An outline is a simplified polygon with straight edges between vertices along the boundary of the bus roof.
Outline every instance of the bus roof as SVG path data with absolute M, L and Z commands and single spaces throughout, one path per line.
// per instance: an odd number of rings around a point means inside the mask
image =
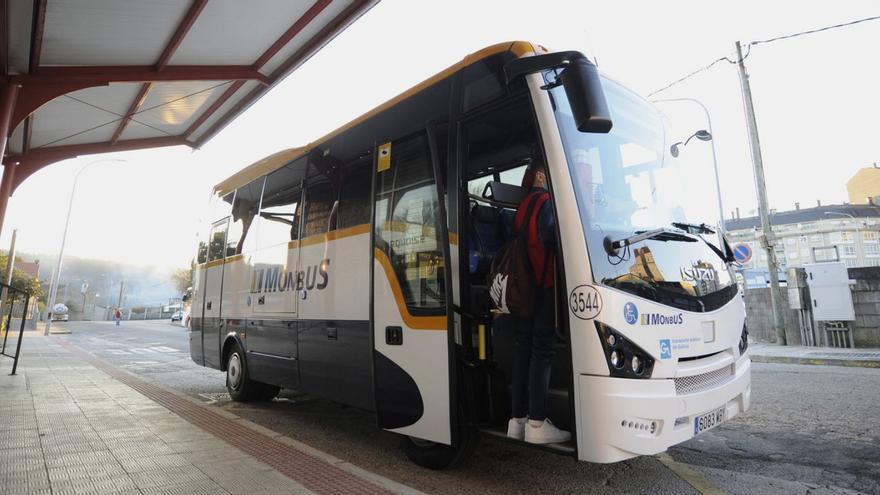
M 461 61 L 451 66 L 339 128 L 313 142 L 301 147 L 286 149 L 263 158 L 251 164 L 214 186 L 214 193 L 223 196 L 250 182 L 279 168 L 304 155 L 309 151 L 359 123 L 393 106 L 464 68 L 489 56 L 508 51 L 519 57 L 539 52 L 548 52 L 543 46 L 523 41 L 513 41 L 492 45 L 467 56 Z

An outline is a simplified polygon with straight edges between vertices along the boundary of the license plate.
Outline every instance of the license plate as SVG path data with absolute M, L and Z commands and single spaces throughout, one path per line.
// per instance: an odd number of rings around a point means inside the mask
M 714 411 L 695 417 L 694 422 L 694 435 L 699 434 L 715 427 L 722 423 L 725 418 L 725 407 L 722 407 Z

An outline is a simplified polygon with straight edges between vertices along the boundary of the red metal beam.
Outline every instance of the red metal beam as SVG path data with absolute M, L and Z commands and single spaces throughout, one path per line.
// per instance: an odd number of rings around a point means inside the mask
M 116 144 L 123 131 L 124 131 L 128 123 L 134 114 L 136 114 L 144 102 L 149 91 L 153 83 L 147 82 L 148 83 L 143 83 L 140 89 L 123 118 L 117 127 L 110 141 L 111 144 Z
M 29 73 L 33 74 L 38 67 L 40 62 L 43 39 L 47 0 L 35 0 L 34 5 L 34 13 L 32 27 L 32 31 L 29 60 Z
M 303 63 L 350 24 L 356 20 L 378 2 L 378 0 L 357 0 L 336 17 L 326 26 L 306 45 L 295 53 L 283 64 L 270 75 L 271 82 L 270 86 L 262 86 L 254 89 L 213 125 L 195 141 L 194 147 L 198 148 L 222 129 L 233 119 L 246 109 L 267 92 L 290 72 Z
M 207 4 L 208 0 L 194 0 L 193 3 L 175 32 L 169 41 L 155 66 L 156 71 L 162 71 L 167 65 L 186 35 L 192 27 Z
M 84 155 L 113 152 L 136 150 L 140 149 L 181 145 L 189 145 L 184 139 L 178 136 L 166 136 L 153 138 L 136 139 L 119 141 L 115 144 L 105 143 L 92 143 L 69 145 L 35 149 L 23 155 L 12 155 L 5 158 L 4 166 L 15 166 L 15 175 L 10 192 L 14 191 L 25 179 L 45 166 L 64 160 Z
M 308 24 L 329 5 L 331 4 L 331 0 L 319 0 L 311 7 L 280 37 L 258 58 L 253 65 L 255 69 L 259 70 L 274 56 L 285 46 Z
M 228 100 L 234 94 L 244 85 L 244 81 L 235 81 L 206 109 L 199 116 L 187 129 L 183 134 L 187 138 L 196 130 Z
M 4 156 L 7 148 L 7 141 L 14 128 L 12 124 L 12 120 L 17 97 L 19 93 L 19 86 L 11 84 L 0 85 L 0 156 Z M 5 215 L 9 197 L 10 197 L 14 188 L 15 178 L 17 167 L 12 164 L 5 165 L 0 183 L 0 231 L 2 231 L 2 226 Z
M 256 80 L 264 84 L 270 84 L 270 79 L 249 66 L 229 65 L 187 65 L 185 66 L 166 66 L 160 73 L 152 66 L 85 66 L 41 67 L 34 73 L 27 75 L 16 75 L 7 77 L 7 81 L 24 85 L 56 84 L 60 82 L 96 85 L 108 84 L 114 82 L 195 81 L 214 80 L 218 81 L 235 80 Z

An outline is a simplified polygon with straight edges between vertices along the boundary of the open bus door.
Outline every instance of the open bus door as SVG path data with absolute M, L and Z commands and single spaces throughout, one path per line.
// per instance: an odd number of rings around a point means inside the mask
M 422 131 L 403 138 L 377 145 L 374 178 L 372 297 L 371 320 L 373 325 L 375 401 L 378 427 L 410 436 L 416 456 L 421 451 L 432 452 L 452 450 L 453 436 L 451 432 L 451 398 L 446 291 L 446 264 L 442 240 L 444 232 L 427 131 Z

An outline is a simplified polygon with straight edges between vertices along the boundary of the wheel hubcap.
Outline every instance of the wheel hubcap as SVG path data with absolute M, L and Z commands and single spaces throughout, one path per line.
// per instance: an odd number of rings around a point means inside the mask
M 233 390 L 237 390 L 241 384 L 241 361 L 238 353 L 233 353 L 230 357 L 227 369 L 227 374 L 229 385 Z

